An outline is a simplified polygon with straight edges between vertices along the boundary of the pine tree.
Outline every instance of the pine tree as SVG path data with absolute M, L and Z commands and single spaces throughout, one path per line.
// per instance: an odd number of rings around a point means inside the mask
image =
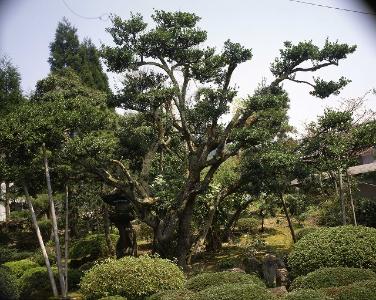
M 108 92 L 109 90 L 107 75 L 103 71 L 100 61 L 98 51 L 90 39 L 86 39 L 83 43 L 80 43 L 77 34 L 77 29 L 72 26 L 68 20 L 65 17 L 58 25 L 55 35 L 55 40 L 50 45 L 50 59 L 49 57 L 50 68 L 52 72 L 68 67 L 74 70 L 79 76 L 84 84 L 93 88 Z

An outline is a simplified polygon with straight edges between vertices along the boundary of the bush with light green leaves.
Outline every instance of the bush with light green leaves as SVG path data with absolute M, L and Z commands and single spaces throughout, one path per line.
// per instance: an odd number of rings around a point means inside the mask
M 148 298 L 148 300 L 193 300 L 196 295 L 194 292 L 186 289 L 178 289 L 180 290 L 175 290 L 160 292 L 153 295 Z
M 251 284 L 246 284 L 228 283 L 223 285 L 212 286 L 197 293 L 193 299 L 196 300 L 259 300 L 271 300 L 275 299 L 273 295 L 264 287 L 253 283 Z
M 247 217 L 249 218 L 241 218 L 237 221 L 236 225 L 239 231 L 244 232 L 249 232 L 253 233 L 257 231 L 259 224 L 260 226 L 260 222 L 257 218 L 251 217 Z
M 7 267 L 1 266 L 0 267 L 0 300 L 17 300 L 19 297 L 19 290 L 18 286 L 17 279 Z
M 18 278 L 20 278 L 27 270 L 38 267 L 40 266 L 35 262 L 29 259 L 23 259 L 21 260 L 16 261 L 12 261 L 5 263 L 4 262 L 4 266 L 8 267 L 13 274 L 14 275 Z
M 355 268 L 341 267 L 331 267 L 329 268 L 323 268 L 312 272 L 304 276 L 297 277 L 292 283 L 290 287 L 291 290 L 300 289 L 317 289 L 331 287 L 343 286 L 351 284 L 355 282 L 366 280 L 376 280 L 376 273 L 370 270 L 366 269 Z
M 160 291 L 181 289 L 184 285 L 186 280 L 183 271 L 169 260 L 146 256 L 142 256 L 138 258 L 132 257 L 125 257 L 119 260 L 109 259 L 97 264 L 92 268 L 86 272 L 80 284 L 82 294 L 89 300 L 108 296 L 117 295 L 125 297 L 134 300 L 142 300 Z
M 287 294 L 283 299 L 284 300 L 334 300 L 330 297 L 324 294 L 324 292 L 316 290 L 306 289 L 308 290 L 303 289 L 301 290 L 294 291 L 292 292 Z
M 254 284 L 265 288 L 265 285 L 258 276 L 252 274 L 248 274 L 235 272 L 223 271 L 224 272 L 219 272 L 205 273 L 199 274 L 189 279 L 186 284 L 186 288 L 193 291 L 200 291 L 206 289 L 210 287 L 215 286 L 226 284 Z
M 353 226 L 344 226 L 328 228 L 321 228 L 305 236 L 295 244 L 293 250 L 288 257 L 288 264 L 291 269 L 291 275 L 294 277 L 307 274 L 322 267 L 335 267 L 342 266 L 346 267 L 365 268 L 376 270 L 376 229 L 362 226 Z
M 320 290 L 330 297 L 334 300 L 376 300 L 376 280 L 367 280 L 365 281 L 360 281 L 346 286 L 326 288 Z

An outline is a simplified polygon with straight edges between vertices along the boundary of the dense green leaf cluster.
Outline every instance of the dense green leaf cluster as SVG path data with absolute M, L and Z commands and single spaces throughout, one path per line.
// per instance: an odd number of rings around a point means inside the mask
M 283 299 L 286 300 L 333 300 L 331 297 L 327 296 L 324 292 L 316 290 L 306 289 L 301 289 L 303 290 L 299 290 L 288 293 Z
M 288 257 L 288 264 L 294 277 L 301 275 L 305 275 L 311 272 L 324 267 L 337 267 L 341 266 L 345 267 L 366 268 L 376 270 L 376 254 L 374 250 L 376 246 L 376 229 L 362 226 L 340 226 L 342 227 L 321 228 L 305 236 L 295 244 L 293 250 Z
M 1 266 L 0 267 L 0 300 L 15 300 L 19 299 L 19 290 L 17 282 L 17 279 L 8 268 Z
M 373 271 L 366 269 L 353 268 L 343 267 L 332 267 L 330 268 L 322 268 L 307 274 L 307 275 L 298 277 L 293 281 L 290 287 L 291 290 L 300 289 L 317 289 L 331 287 L 343 286 L 351 284 L 355 282 L 366 280 L 376 280 L 376 275 Z
M 29 259 L 24 259 L 16 261 L 11 261 L 3 264 L 18 278 L 20 278 L 24 273 L 26 271 L 33 268 L 39 267 L 39 265 L 35 262 Z
M 376 280 L 366 280 L 364 281 L 360 281 L 346 286 L 326 288 L 321 290 L 323 292 L 334 300 L 376 300 Z
M 195 276 L 189 279 L 186 284 L 186 288 L 196 292 L 201 291 L 213 286 L 217 286 L 225 284 L 252 284 L 257 285 L 264 288 L 265 284 L 255 275 L 242 273 L 223 271 L 225 272 L 202 273 Z
M 120 295 L 130 299 L 144 299 L 153 294 L 161 291 L 178 289 L 183 287 L 185 280 L 184 273 L 175 265 L 171 262 L 167 260 L 159 258 L 154 258 L 146 256 L 142 256 L 138 258 L 132 257 L 125 257 L 119 260 L 107 260 L 102 263 L 98 264 L 88 271 L 83 278 L 80 284 L 82 294 L 88 299 L 97 299 L 101 297 L 115 295 Z

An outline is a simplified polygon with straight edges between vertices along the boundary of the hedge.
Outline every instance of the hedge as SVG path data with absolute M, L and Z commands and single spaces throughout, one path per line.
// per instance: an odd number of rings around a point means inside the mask
M 15 300 L 19 298 L 19 291 L 17 281 L 17 279 L 7 267 L 0 266 L 0 300 Z
M 301 275 L 305 275 L 320 268 L 327 267 L 347 266 L 348 267 L 376 269 L 376 234 L 376 229 L 360 226 L 351 226 L 346 226 L 327 228 L 320 228 L 313 232 L 305 236 L 295 244 L 293 250 L 288 257 L 288 264 L 291 269 L 291 275 L 294 277 Z
M 301 229 L 295 234 L 296 238 L 297 241 L 304 237 L 305 236 L 316 231 L 316 230 L 320 228 L 317 227 L 306 227 Z
M 367 280 L 365 281 L 360 281 L 346 286 L 321 289 L 325 294 L 329 296 L 334 300 L 376 300 L 376 280 Z
M 258 300 L 270 300 L 275 299 L 274 297 L 266 288 L 256 284 L 240 284 L 229 283 L 221 285 L 212 286 L 197 293 L 194 299 L 197 300 Z
M 265 285 L 257 275 L 234 272 L 224 271 L 222 272 L 203 273 L 193 277 L 188 280 L 186 284 L 186 288 L 193 291 L 200 291 L 208 288 L 209 287 L 216 286 L 224 284 L 236 283 L 237 284 L 253 284 L 257 285 L 261 287 L 265 287 Z
M 376 275 L 373 271 L 366 269 L 353 268 L 343 267 L 332 267 L 330 268 L 323 268 L 312 272 L 304 276 L 297 277 L 292 283 L 290 287 L 291 290 L 298 289 L 318 289 L 322 288 L 343 286 L 351 284 L 358 281 L 367 280 L 376 280 Z
M 107 296 L 118 295 L 134 300 L 144 299 L 149 296 L 161 291 L 179 289 L 183 287 L 185 282 L 185 277 L 183 272 L 174 264 L 171 261 L 159 258 L 154 258 L 147 256 L 142 256 L 138 258 L 132 257 L 125 257 L 119 260 L 109 259 L 97 264 L 93 268 L 86 272 L 80 284 L 82 294 L 88 299 L 96 299 Z
M 332 298 L 326 295 L 325 294 L 325 293 L 321 291 L 308 289 L 306 290 L 302 289 L 302 290 L 293 291 L 293 292 L 287 294 L 283 299 L 284 300 L 332 300 Z
M 22 259 L 22 260 L 7 262 L 8 263 L 4 263 L 4 266 L 8 267 L 14 275 L 18 278 L 20 278 L 24 273 L 26 271 L 33 268 L 39 267 L 39 266 L 36 262 L 32 261 L 29 259 Z

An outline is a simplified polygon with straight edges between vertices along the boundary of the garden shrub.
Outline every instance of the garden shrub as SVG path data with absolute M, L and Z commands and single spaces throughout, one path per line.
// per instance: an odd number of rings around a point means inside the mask
M 71 261 L 71 267 L 77 267 L 84 264 L 88 262 L 92 262 L 101 258 L 108 258 L 111 254 L 107 246 L 106 240 L 104 234 L 94 234 L 86 237 L 82 239 L 75 241 L 70 248 L 70 253 L 69 253 Z M 111 234 L 110 236 L 113 243 L 116 244 L 118 237 L 117 235 Z
M 4 266 L 8 267 L 13 274 L 14 275 L 18 278 L 20 278 L 23 274 L 23 273 L 29 269 L 35 268 L 39 266 L 37 263 L 29 259 L 23 259 L 21 260 L 15 261 L 11 261 L 4 264 Z
M 300 289 L 302 290 L 297 290 L 289 293 L 282 299 L 285 300 L 332 300 L 332 298 L 326 295 L 324 292 L 316 290 L 306 289 L 308 290 Z
M 236 225 L 239 231 L 244 232 L 256 232 L 260 223 L 260 222 L 257 218 L 249 217 L 247 218 L 241 218 L 237 221 Z
M 52 294 L 52 290 L 48 274 L 47 268 L 43 267 L 37 267 L 28 270 L 20 277 L 19 282 L 21 297 L 21 299 L 48 299 Z M 68 270 L 68 285 L 69 289 L 75 289 L 77 288 L 83 274 L 81 271 L 75 270 Z M 54 266 L 53 270 L 55 281 L 59 288 L 58 279 L 58 275 L 57 268 Z
M 332 267 L 343 266 L 359 268 L 368 268 L 376 271 L 376 229 L 360 226 L 351 226 L 346 226 L 327 228 L 320 228 L 299 240 L 294 246 L 293 250 L 288 257 L 288 264 L 291 269 L 291 275 L 294 277 L 301 275 L 305 275 L 313 271 L 323 267 Z
M 110 296 L 101 298 L 98 300 L 127 300 L 127 299 L 121 296 L 115 295 L 117 296 Z
M 165 291 L 157 293 L 149 297 L 148 300 L 194 300 L 194 296 L 197 295 L 192 291 L 185 289 L 179 289 L 181 290 L 177 290 Z
M 24 251 L 17 251 L 17 249 L 13 249 L 6 247 L 0 247 L 0 264 L 2 264 L 6 262 L 19 260 L 28 258 L 29 257 L 33 254 L 32 252 Z
M 186 284 L 186 288 L 193 291 L 200 291 L 208 288 L 214 286 L 225 284 L 230 284 L 234 283 L 239 284 L 252 284 L 257 285 L 261 287 L 265 287 L 265 284 L 255 275 L 235 272 L 223 271 L 225 272 L 220 272 L 204 273 L 197 275 L 189 279 Z
M 52 223 L 51 220 L 44 218 L 46 219 L 39 220 L 38 223 L 39 228 L 41 233 L 44 240 L 48 240 L 51 234 L 52 227 Z
M 35 250 L 29 258 L 33 261 L 37 263 L 38 265 L 43 266 L 45 265 L 45 261 L 41 250 L 39 247 L 37 250 Z M 55 264 L 56 262 L 56 256 L 54 247 L 51 247 L 46 245 L 46 249 L 50 263 L 51 264 Z
M 366 269 L 353 268 L 343 267 L 333 267 L 329 268 L 323 268 L 312 272 L 304 276 L 297 277 L 292 283 L 290 287 L 291 290 L 298 289 L 317 289 L 329 287 L 345 286 L 358 281 L 367 280 L 376 280 L 376 275 L 373 271 Z
M 17 279 L 7 267 L 1 266 L 0 267 L 0 300 L 15 300 L 19 298 L 19 291 L 18 286 Z
M 296 235 L 296 239 L 297 241 L 299 240 L 305 236 L 311 233 L 316 231 L 319 228 L 317 227 L 307 227 L 305 228 L 304 228 L 296 232 L 295 237 Z
M 223 285 L 212 286 L 197 293 L 194 299 L 201 300 L 263 300 L 271 300 L 275 298 L 273 296 L 266 288 L 256 284 L 242 284 L 228 283 Z
M 86 272 L 80 284 L 82 294 L 88 299 L 96 299 L 107 296 L 118 295 L 134 300 L 143 299 L 156 293 L 161 291 L 179 289 L 183 287 L 185 282 L 185 277 L 183 272 L 174 264 L 168 260 L 146 256 L 142 256 L 138 258 L 132 257 L 125 257 L 119 260 L 109 259 L 97 264 L 93 268 Z
M 360 281 L 346 286 L 326 288 L 320 290 L 330 297 L 334 300 L 376 300 L 376 280 L 367 280 L 365 281 Z

